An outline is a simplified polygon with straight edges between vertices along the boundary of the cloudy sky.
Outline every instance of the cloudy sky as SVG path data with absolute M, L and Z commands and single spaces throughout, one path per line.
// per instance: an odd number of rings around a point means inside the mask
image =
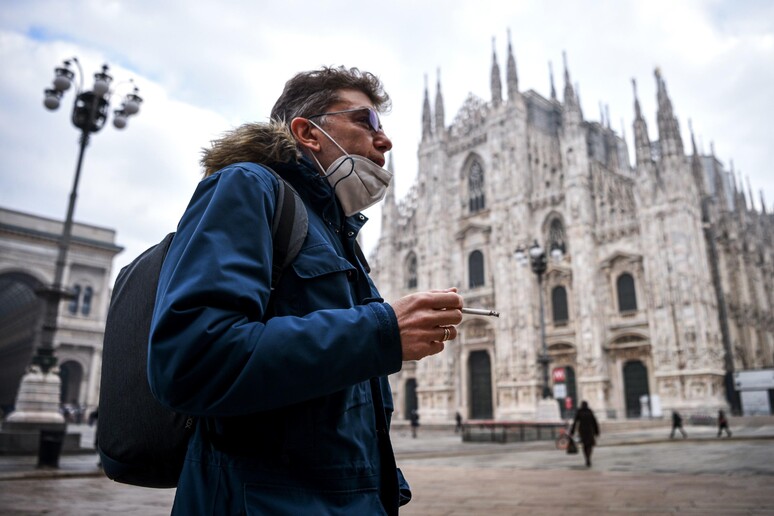
M 58 112 L 45 110 L 42 91 L 50 86 L 55 66 L 76 55 L 86 75 L 85 87 L 93 86 L 92 74 L 107 62 L 114 78 L 113 107 L 118 107 L 133 78 L 144 100 L 140 112 L 122 132 L 109 125 L 93 137 L 86 152 L 75 214 L 76 221 L 117 229 L 117 243 L 127 249 L 114 261 L 115 272 L 174 228 L 200 176 L 199 151 L 221 133 L 244 122 L 265 121 L 286 80 L 296 72 L 328 65 L 358 66 L 380 75 L 393 99 L 393 110 L 382 121 L 395 146 L 392 151 L 399 197 L 408 190 L 416 174 L 416 156 L 426 75 L 434 100 L 437 69 L 440 73 L 448 125 L 469 93 L 488 99 L 493 42 L 503 72 L 510 30 L 521 88 L 550 96 L 549 62 L 553 63 L 557 91 L 562 92 L 562 52 L 566 50 L 572 81 L 578 85 L 585 119 L 600 119 L 600 103 L 608 106 L 612 127 L 626 136 L 632 154 L 633 95 L 630 79 L 635 78 L 652 139 L 656 139 L 654 67 L 660 67 L 688 146 L 690 118 L 700 148 L 708 153 L 712 143 L 717 157 L 751 183 L 757 206 L 763 189 L 769 212 L 774 204 L 774 150 L 770 128 L 774 118 L 774 3 L 769 0 L 475 0 L 364 2 L 360 1 L 158 0 L 2 0 L 0 16 L 0 206 L 63 220 L 77 160 L 79 132 L 68 120 L 75 92 L 69 90 Z M 379 209 L 372 207 L 365 235 L 367 249 L 379 235 Z

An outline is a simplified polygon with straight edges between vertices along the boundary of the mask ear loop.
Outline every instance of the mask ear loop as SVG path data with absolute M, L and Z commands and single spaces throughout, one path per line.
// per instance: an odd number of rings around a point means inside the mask
M 323 172 L 323 177 L 326 178 L 338 171 L 345 161 L 349 161 L 351 164 L 351 170 L 333 184 L 334 190 L 338 183 L 350 176 L 354 171 L 355 166 L 354 161 L 347 151 L 342 148 L 326 131 L 312 120 L 307 121 L 314 126 L 324 134 L 330 141 L 336 145 L 348 159 L 341 162 L 333 171 L 329 172 L 326 171 L 314 154 L 311 155 L 315 161 Z
M 326 171 L 314 154 L 311 156 L 323 172 L 322 177 L 326 179 L 333 174 L 338 171 L 345 162 L 349 162 L 351 166 L 350 171 L 336 181 L 330 188 L 335 192 L 336 186 L 342 181 L 354 173 L 355 165 L 354 159 L 321 127 L 312 120 L 308 120 L 311 124 L 317 128 L 337 146 L 347 158 L 346 160 L 342 160 L 331 173 Z M 333 195 L 327 205 L 328 208 L 335 201 L 335 195 Z M 330 224 L 332 224 L 323 213 L 323 219 Z

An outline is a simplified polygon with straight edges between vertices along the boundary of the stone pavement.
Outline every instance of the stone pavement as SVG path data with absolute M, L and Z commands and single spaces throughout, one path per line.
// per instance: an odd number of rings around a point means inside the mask
M 689 439 L 668 439 L 670 425 L 616 431 L 614 427 L 606 430 L 595 449 L 592 469 L 584 467 L 582 455 L 567 455 L 548 441 L 523 443 L 464 443 L 451 430 L 431 431 L 421 426 L 418 438 L 412 439 L 407 428 L 396 426 L 393 437 L 398 462 L 411 484 L 415 499 L 400 512 L 404 515 L 628 514 L 774 514 L 774 418 L 731 419 L 733 438 L 717 439 L 715 426 L 685 426 Z M 175 490 L 153 490 L 120 485 L 105 478 L 97 467 L 94 453 L 61 456 L 59 470 L 35 469 L 36 457 L 0 457 L 0 514 L 104 514 L 116 512 L 141 515 L 169 514 Z M 91 441 L 88 433 L 82 437 L 85 444 Z

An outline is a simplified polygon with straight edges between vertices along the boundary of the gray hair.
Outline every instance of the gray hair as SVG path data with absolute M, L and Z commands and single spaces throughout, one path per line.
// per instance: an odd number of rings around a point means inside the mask
M 362 71 L 357 68 L 340 67 L 324 67 L 318 70 L 300 72 L 286 82 L 284 89 L 274 106 L 271 113 L 272 120 L 289 124 L 295 117 L 306 117 L 323 112 L 331 105 L 339 100 L 339 90 L 350 89 L 360 91 L 366 95 L 378 111 L 383 112 L 389 110 L 391 104 L 389 96 L 385 91 L 379 78 L 369 72 Z

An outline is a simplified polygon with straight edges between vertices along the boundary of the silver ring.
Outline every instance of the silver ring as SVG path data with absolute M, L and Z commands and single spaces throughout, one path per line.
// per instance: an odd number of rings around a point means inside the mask
M 444 342 L 450 340 L 451 334 L 450 328 L 445 326 L 444 328 L 443 326 L 444 333 L 444 337 L 443 335 L 442 342 Z

